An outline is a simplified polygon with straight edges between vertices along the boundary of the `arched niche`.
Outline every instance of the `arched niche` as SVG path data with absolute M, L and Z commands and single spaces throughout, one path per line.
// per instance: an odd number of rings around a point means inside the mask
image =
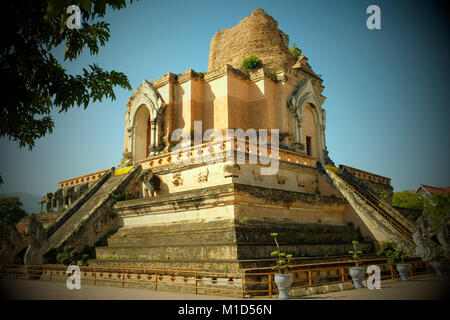
M 317 157 L 318 155 L 318 139 L 320 136 L 317 131 L 317 114 L 314 109 L 315 109 L 314 105 L 308 104 L 303 106 L 302 115 L 301 119 L 302 121 L 301 125 L 303 129 L 303 134 L 300 141 L 304 144 L 305 148 L 305 153 L 310 156 Z
M 325 138 L 325 128 L 326 116 L 325 111 L 321 107 L 320 100 L 309 78 L 300 83 L 299 85 L 288 99 L 288 105 L 291 124 L 291 133 L 294 139 L 294 147 L 298 146 L 300 152 L 307 154 L 309 152 L 311 156 L 320 158 L 322 160 L 326 151 Z
M 128 140 L 128 152 L 132 153 L 134 162 L 141 160 L 145 158 L 156 154 L 161 151 L 162 129 L 162 115 L 166 105 L 164 101 L 156 89 L 148 81 L 144 80 L 140 87 L 138 87 L 130 98 L 130 110 L 126 113 L 126 117 Z
M 150 155 L 151 130 L 151 118 L 149 108 L 145 105 L 141 105 L 137 110 L 135 118 L 135 122 L 134 143 L 134 156 L 136 160 L 140 160 L 145 158 Z

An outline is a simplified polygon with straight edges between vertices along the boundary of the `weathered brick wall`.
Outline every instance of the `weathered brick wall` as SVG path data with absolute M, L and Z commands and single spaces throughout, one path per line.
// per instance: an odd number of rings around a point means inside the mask
M 262 9 L 257 9 L 252 12 L 252 15 L 241 20 L 237 26 L 218 31 L 211 41 L 208 71 L 212 71 L 226 64 L 230 64 L 235 68 L 241 68 L 242 60 L 249 56 L 254 55 L 261 59 L 264 65 L 268 70 L 275 71 L 281 67 L 289 68 L 295 64 L 297 60 L 288 50 L 289 38 L 285 33 L 278 29 L 278 22 L 275 20 Z

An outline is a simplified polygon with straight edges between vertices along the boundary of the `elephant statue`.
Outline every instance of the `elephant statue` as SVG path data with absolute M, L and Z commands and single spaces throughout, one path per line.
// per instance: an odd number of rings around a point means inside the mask
M 43 206 L 45 203 L 45 212 L 47 213 L 52 212 L 53 207 L 52 204 L 52 200 L 53 194 L 50 192 L 43 196 L 40 202 L 40 212 L 43 212 Z
M 155 174 L 150 170 L 145 170 L 140 176 L 139 178 L 142 182 L 142 189 L 143 197 L 147 197 L 147 194 L 152 197 L 155 195 L 155 191 L 159 191 L 161 186 L 161 181 L 160 177 Z
M 62 190 L 63 198 L 63 206 L 66 207 L 70 207 L 75 200 L 76 191 L 74 186 L 67 188 Z
M 36 216 L 32 214 L 29 220 L 29 222 L 25 231 L 25 237 L 28 241 L 28 247 L 25 253 L 24 260 L 24 265 L 37 265 L 43 263 L 44 255 L 48 251 L 49 242 L 46 230 L 43 227 L 41 223 L 37 220 Z
M 77 185 L 76 192 L 76 197 L 75 195 L 76 200 L 77 200 L 86 193 L 87 193 L 88 189 L 89 191 L 89 187 L 90 187 L 88 182 L 86 182 L 82 184 L 78 186 Z
M 16 264 L 16 256 L 27 246 L 23 237 L 19 232 L 14 224 L 10 222 L 6 219 L 5 219 L 0 222 L 0 243 L 1 247 L 0 250 L 0 264 L 5 265 L 9 265 Z
M 52 202 L 52 207 L 55 208 L 56 206 L 56 210 L 59 211 L 59 210 L 64 208 L 63 203 L 63 189 L 58 188 L 53 195 Z

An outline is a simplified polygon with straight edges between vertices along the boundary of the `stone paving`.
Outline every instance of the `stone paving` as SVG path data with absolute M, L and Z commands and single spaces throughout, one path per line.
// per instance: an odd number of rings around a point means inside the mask
M 397 280 L 381 280 L 381 289 L 375 289 L 371 290 L 367 288 L 347 290 L 317 295 L 305 296 L 298 299 L 307 299 L 336 300 L 430 300 L 447 299 L 449 298 L 450 278 L 446 277 L 440 278 L 433 274 L 414 277 L 405 282 Z
M 81 290 L 68 290 L 65 283 L 57 282 L 49 282 L 33 280 L 1 279 L 0 284 L 2 299 L 35 300 L 129 300 L 223 300 L 238 299 L 229 297 L 208 295 L 197 295 L 188 293 L 157 291 L 145 289 L 82 285 Z M 366 288 L 341 291 L 337 292 L 292 298 L 302 300 L 415 300 L 448 299 L 450 277 L 440 278 L 434 275 L 425 275 L 412 278 L 407 282 L 396 280 L 382 280 L 380 289 L 370 290 Z M 255 297 L 246 300 L 261 300 Z

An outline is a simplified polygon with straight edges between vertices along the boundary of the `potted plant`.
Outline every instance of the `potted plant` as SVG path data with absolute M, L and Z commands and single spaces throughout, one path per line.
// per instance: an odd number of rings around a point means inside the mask
M 274 280 L 277 286 L 279 293 L 279 299 L 289 299 L 289 293 L 290 287 L 293 281 L 293 275 L 288 273 L 289 265 L 292 258 L 292 254 L 287 254 L 280 251 L 279 245 L 277 239 L 278 233 L 271 233 L 271 235 L 274 239 L 275 243 L 277 247 L 277 251 L 273 251 L 271 254 L 272 257 L 275 257 L 276 261 L 276 265 L 271 268 L 276 271 L 275 275 Z
M 387 262 L 391 264 L 396 264 L 396 268 L 400 276 L 400 281 L 408 281 L 409 269 L 409 264 L 404 263 L 405 259 L 409 257 L 408 253 L 403 248 L 392 242 L 384 242 L 381 246 L 377 253 L 380 256 L 387 258 Z
M 444 276 L 444 266 L 443 255 L 441 251 L 439 251 L 432 261 L 430 263 L 432 267 L 435 271 L 437 276 L 442 277 Z
M 353 262 L 355 263 L 355 267 L 353 267 L 349 268 L 349 272 L 351 277 L 353 281 L 354 286 L 356 289 L 361 288 L 365 287 L 364 286 L 362 282 L 364 278 L 365 273 L 365 269 L 361 267 L 358 267 L 358 261 L 360 258 L 359 254 L 362 254 L 362 251 L 357 249 L 357 245 L 359 245 L 359 241 L 353 240 L 352 242 L 354 250 L 350 250 L 349 252 L 352 256 L 352 259 L 349 260 L 349 262 Z

